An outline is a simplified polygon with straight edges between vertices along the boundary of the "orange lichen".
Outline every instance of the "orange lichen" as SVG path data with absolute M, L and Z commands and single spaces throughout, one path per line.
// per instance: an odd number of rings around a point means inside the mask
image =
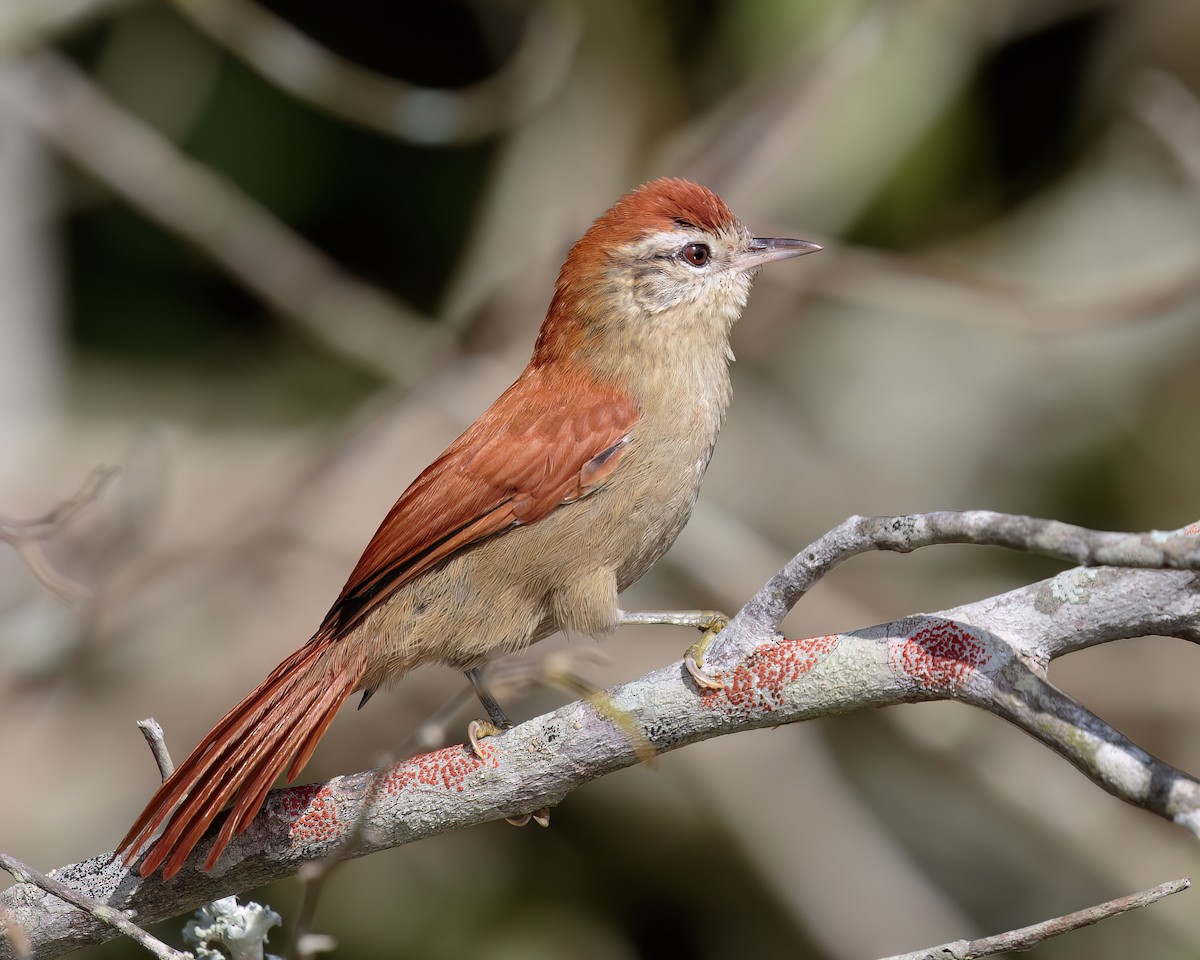
M 986 664 L 990 657 L 987 647 L 970 629 L 962 624 L 942 619 L 928 618 L 921 621 L 922 626 L 910 635 L 893 638 L 889 643 L 888 654 L 889 664 L 894 671 L 912 677 L 926 690 L 950 692 L 961 688 L 975 670 Z
M 481 745 L 483 757 L 477 756 L 465 746 L 457 745 L 412 758 L 394 766 L 385 776 L 381 786 L 385 793 L 395 796 L 410 785 L 419 784 L 442 787 L 462 793 L 468 777 L 479 769 L 499 766 L 498 749 L 486 742 Z M 338 838 L 343 830 L 336 794 L 329 785 L 312 784 L 280 792 L 281 813 L 292 820 L 288 836 L 293 843 L 302 844 L 328 843 Z
M 453 746 L 412 758 L 394 767 L 384 782 L 383 788 L 388 794 L 396 795 L 412 784 L 440 786 L 462 792 L 469 775 L 485 767 L 494 768 L 499 765 L 497 748 L 485 741 L 480 746 L 483 756 L 478 756 L 467 747 L 460 745 Z
M 742 713 L 750 711 L 772 712 L 782 706 L 786 689 L 800 677 L 810 671 L 829 653 L 836 647 L 840 639 L 837 634 L 818 637 L 780 641 L 756 650 L 739 663 L 732 671 L 715 675 L 715 679 L 722 683 L 722 689 L 707 690 L 701 695 L 707 708 Z
M 283 796 L 284 814 L 294 818 L 289 831 L 289 838 L 293 843 L 306 844 L 327 843 L 337 838 L 342 830 L 334 792 L 327 786 L 314 784 L 287 791 Z

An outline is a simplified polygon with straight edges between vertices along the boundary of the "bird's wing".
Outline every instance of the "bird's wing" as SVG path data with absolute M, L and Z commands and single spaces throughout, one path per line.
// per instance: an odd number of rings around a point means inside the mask
M 354 628 L 397 588 L 462 549 L 516 525 L 536 523 L 559 506 L 587 495 L 604 484 L 622 457 L 638 415 L 636 405 L 623 393 L 553 366 L 529 368 L 494 404 L 408 487 L 382 521 L 316 635 L 333 640 Z

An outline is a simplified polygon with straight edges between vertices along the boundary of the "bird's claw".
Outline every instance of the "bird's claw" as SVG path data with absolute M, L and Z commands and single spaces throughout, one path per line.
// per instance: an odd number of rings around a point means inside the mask
M 518 817 L 509 817 L 505 818 L 506 822 L 513 826 L 520 827 L 526 826 L 531 820 L 538 825 L 544 828 L 548 827 L 550 822 L 550 807 L 543 807 L 531 813 L 528 813 Z
M 723 614 L 714 612 L 708 621 L 702 628 L 704 632 L 698 641 L 687 649 L 684 660 L 685 667 L 695 683 L 702 689 L 713 690 L 723 689 L 723 683 L 703 669 L 704 654 L 714 638 L 722 631 L 729 621 Z
M 485 759 L 480 744 L 481 739 L 499 734 L 504 729 L 489 721 L 473 720 L 468 724 L 467 732 L 468 740 L 471 751 L 478 759 Z
M 691 654 L 684 657 L 684 666 L 698 687 L 710 690 L 718 690 L 723 689 L 723 684 L 716 678 L 710 674 L 705 672 L 702 667 Z

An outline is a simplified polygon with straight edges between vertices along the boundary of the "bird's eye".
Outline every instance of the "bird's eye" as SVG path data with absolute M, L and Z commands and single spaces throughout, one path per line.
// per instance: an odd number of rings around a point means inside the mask
M 709 246 L 703 243 L 691 243 L 682 248 L 681 252 L 681 256 L 690 264 L 697 267 L 705 266 L 709 261 L 711 257 L 711 252 Z

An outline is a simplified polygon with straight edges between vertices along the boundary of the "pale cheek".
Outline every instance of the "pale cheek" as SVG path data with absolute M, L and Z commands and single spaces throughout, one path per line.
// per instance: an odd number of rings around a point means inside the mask
M 694 284 L 682 284 L 673 276 L 665 275 L 659 270 L 648 269 L 635 276 L 633 287 L 634 297 L 640 307 L 648 314 L 657 314 L 681 303 L 695 300 L 700 292 Z

